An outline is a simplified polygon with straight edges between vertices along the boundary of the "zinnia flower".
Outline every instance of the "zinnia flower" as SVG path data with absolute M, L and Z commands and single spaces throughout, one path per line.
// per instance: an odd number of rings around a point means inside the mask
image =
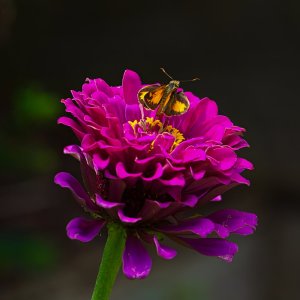
M 242 137 L 244 129 L 235 125 L 225 116 L 219 115 L 216 103 L 208 98 L 200 99 L 190 92 L 184 92 L 190 103 L 189 111 L 180 116 L 167 117 L 163 115 L 157 117 L 155 110 L 145 110 L 140 107 L 137 96 L 138 92 L 143 86 L 139 77 L 135 72 L 128 70 L 124 73 L 122 86 L 109 86 L 103 79 L 87 79 L 80 92 L 72 91 L 72 97 L 62 101 L 73 118 L 61 117 L 58 122 L 70 127 L 78 138 L 80 144 L 65 147 L 64 152 L 73 156 L 80 162 L 83 180 L 85 188 L 70 174 L 63 172 L 56 174 L 55 182 L 61 186 L 70 189 L 89 217 L 79 217 L 71 220 L 67 226 L 67 233 L 69 237 L 86 243 L 96 237 L 104 226 L 110 222 L 120 223 L 126 228 L 127 238 L 123 258 L 123 272 L 129 278 L 144 278 L 150 273 L 152 262 L 145 245 L 154 245 L 159 256 L 165 259 L 173 259 L 176 255 L 176 250 L 166 245 L 163 238 L 167 237 L 205 255 L 218 257 L 230 262 L 238 249 L 237 245 L 227 239 L 231 234 L 246 235 L 252 234 L 257 224 L 257 218 L 254 214 L 231 209 L 220 210 L 206 216 L 200 215 L 202 206 L 209 201 L 220 201 L 222 193 L 237 185 L 250 183 L 240 174 L 246 169 L 252 169 L 252 164 L 245 159 L 237 156 L 236 151 L 249 145 Z M 183 210 L 188 217 L 179 217 Z

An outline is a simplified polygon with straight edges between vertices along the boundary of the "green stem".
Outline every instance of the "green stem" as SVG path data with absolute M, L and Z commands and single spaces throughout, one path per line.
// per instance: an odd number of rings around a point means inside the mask
M 108 300 L 110 296 L 114 283 L 121 265 L 123 251 L 125 247 L 126 237 L 126 232 L 125 228 L 118 224 L 114 223 L 110 223 L 108 226 L 108 236 L 106 244 L 104 250 L 102 258 L 93 293 L 92 300 Z

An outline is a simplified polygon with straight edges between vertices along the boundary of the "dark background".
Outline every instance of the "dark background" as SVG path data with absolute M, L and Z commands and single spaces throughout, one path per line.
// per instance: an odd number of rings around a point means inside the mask
M 201 81 L 183 84 L 184 90 L 191 90 L 201 97 L 207 96 L 217 101 L 221 114 L 229 115 L 234 123 L 247 128 L 246 138 L 252 146 L 240 154 L 254 162 L 256 169 L 247 175 L 253 180 L 250 188 L 240 187 L 226 194 L 222 206 L 257 212 L 260 222 L 256 235 L 237 239 L 241 250 L 231 265 L 212 258 L 208 258 L 180 247 L 178 256 L 172 263 L 156 259 L 150 277 L 142 281 L 130 281 L 120 275 L 112 296 L 113 300 L 126 299 L 202 299 L 259 300 L 296 299 L 299 292 L 300 249 L 299 176 L 300 159 L 299 150 L 299 104 L 300 2 L 296 0 L 190 1 L 118 1 L 0 0 L 0 103 L 1 107 L 0 190 L 0 296 L 1 300 L 41 299 L 72 300 L 89 299 L 97 271 L 103 245 L 104 238 L 85 244 L 68 240 L 65 234 L 65 226 L 69 219 L 83 214 L 70 195 L 53 184 L 53 176 L 57 171 L 66 170 L 78 175 L 78 166 L 74 159 L 62 155 L 62 147 L 76 141 L 70 130 L 56 125 L 56 120 L 64 111 L 59 99 L 69 97 L 69 89 L 79 89 L 85 78 L 103 77 L 110 85 L 119 85 L 125 68 L 136 70 L 145 82 L 169 81 L 158 69 L 163 66 L 177 79 L 200 77 Z

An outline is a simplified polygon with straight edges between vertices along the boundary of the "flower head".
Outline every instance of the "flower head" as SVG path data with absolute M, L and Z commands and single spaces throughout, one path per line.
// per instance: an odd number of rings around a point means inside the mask
M 215 256 L 230 262 L 238 249 L 236 244 L 225 239 L 231 234 L 248 235 L 253 233 L 258 221 L 254 214 L 229 209 L 221 210 L 207 216 L 197 216 L 202 206 L 209 201 L 220 201 L 222 193 L 237 185 L 250 183 L 240 174 L 246 169 L 252 169 L 252 163 L 237 156 L 236 150 L 249 146 L 242 136 L 244 129 L 235 125 L 225 116 L 219 115 L 216 103 L 208 98 L 200 99 L 189 92 L 185 93 L 190 103 L 190 109 L 183 115 L 169 117 L 162 115 L 157 115 L 155 110 L 144 110 L 139 104 L 137 96 L 138 92 L 143 86 L 139 77 L 135 72 L 128 70 L 124 73 L 122 86 L 111 87 L 102 79 L 87 79 L 80 92 L 72 91 L 72 98 L 62 100 L 72 117 L 61 117 L 58 122 L 70 127 L 79 139 L 80 144 L 65 147 L 64 152 L 73 156 L 80 162 L 85 189 L 71 174 L 63 172 L 56 175 L 55 182 L 61 186 L 70 189 L 77 200 L 91 218 L 74 218 L 67 226 L 67 234 L 72 239 L 88 242 L 98 235 L 101 229 L 109 222 L 120 222 L 127 228 L 127 240 L 123 258 L 123 271 L 128 278 L 145 278 L 151 270 L 151 259 L 143 244 L 152 244 L 156 249 L 158 255 L 166 259 L 172 259 L 177 251 L 162 243 L 164 237 L 168 237 L 205 255 Z M 183 211 L 189 212 L 190 218 L 179 218 L 177 214 Z

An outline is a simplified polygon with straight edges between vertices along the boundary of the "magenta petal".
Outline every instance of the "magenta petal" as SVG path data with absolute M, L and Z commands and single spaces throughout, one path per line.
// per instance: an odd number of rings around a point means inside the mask
M 230 148 L 220 147 L 209 151 L 209 156 L 214 157 L 212 158 L 219 162 L 219 168 L 222 170 L 227 170 L 233 167 L 237 160 L 237 156 L 236 153 Z
M 190 247 L 197 251 L 198 252 L 204 255 L 211 256 L 215 256 L 220 258 L 228 262 L 232 261 L 233 257 L 238 250 L 238 246 L 234 243 L 226 240 L 215 238 L 203 238 L 197 239 L 183 238 L 179 238 Z
M 136 104 L 130 105 L 126 105 L 125 112 L 125 119 L 130 121 L 137 120 L 141 119 L 141 111 L 136 100 Z
M 133 71 L 127 69 L 124 73 L 122 82 L 124 98 L 126 103 L 129 104 L 138 104 L 138 102 L 137 95 L 142 86 L 140 78 L 138 74 Z
M 214 123 L 213 121 L 211 125 L 210 123 L 209 125 L 206 132 L 205 133 L 206 138 L 207 138 L 210 140 L 214 140 L 220 142 L 224 134 L 225 129 L 224 124 L 217 124 L 219 123 L 213 124 Z M 216 117 L 218 118 L 222 117 L 220 116 Z
M 203 178 L 206 172 L 207 171 L 203 169 L 197 170 L 197 166 L 196 165 L 193 169 L 192 165 L 190 168 L 191 175 L 192 175 L 194 180 L 198 181 Z
M 92 81 L 95 85 L 96 89 L 103 92 L 109 96 L 111 97 L 113 95 L 112 92 L 111 87 L 103 80 L 99 78 L 98 79 L 90 80 L 91 83 Z
M 136 223 L 141 220 L 143 219 L 140 217 L 136 218 L 134 217 L 129 217 L 124 214 L 123 210 L 119 209 L 121 210 L 118 210 L 118 215 L 120 219 L 123 223 L 128 223 L 132 224 Z
M 150 182 L 161 177 L 163 174 L 163 168 L 161 164 L 160 163 L 156 163 L 153 173 L 149 176 L 148 177 L 144 176 L 146 175 L 142 176 L 142 179 L 145 181 L 150 181 Z
M 54 179 L 54 182 L 59 185 L 63 188 L 67 188 L 70 189 L 74 196 L 78 201 L 81 205 L 86 205 L 90 200 L 90 198 L 81 185 L 78 181 L 78 180 L 68 173 L 64 172 L 57 173 Z
M 183 152 L 183 162 L 196 161 L 204 161 L 206 157 L 206 154 L 204 150 L 195 148 L 194 146 L 188 146 Z
M 156 247 L 157 254 L 161 257 L 167 260 L 173 259 L 177 254 L 177 252 L 176 250 L 164 245 L 161 245 L 158 240 L 156 236 L 154 236 L 153 239 L 154 243 Z
M 253 233 L 258 223 L 257 218 L 255 214 L 229 209 L 225 209 L 216 212 L 208 216 L 209 219 L 213 221 L 216 225 L 216 231 L 219 236 L 223 238 L 227 237 L 231 233 L 243 235 L 248 235 Z
M 153 144 L 153 151 L 158 151 L 158 153 L 163 152 L 161 153 L 167 152 L 170 150 L 175 140 L 174 136 L 169 133 L 163 132 L 165 133 L 158 134 Z
M 97 144 L 94 136 L 90 134 L 85 134 L 81 142 L 81 146 L 84 152 L 87 153 L 90 151 L 93 151 L 97 149 Z
M 202 205 L 209 201 L 210 201 L 219 195 L 224 193 L 237 185 L 236 183 L 232 183 L 228 185 L 218 185 L 220 186 L 215 185 L 209 192 L 203 194 L 199 200 L 198 203 L 198 205 Z M 201 181 L 199 182 L 195 182 L 190 185 L 187 189 L 188 192 L 191 193 L 196 193 L 201 191 L 201 188 L 203 185 Z
M 249 186 L 250 185 L 250 181 L 249 180 L 245 178 L 241 175 L 237 173 L 233 173 L 235 174 L 231 175 L 231 179 L 235 182 L 239 183 L 240 184 L 245 184 Z
M 253 164 L 249 161 L 245 159 L 241 158 L 239 158 L 238 157 L 237 162 L 235 166 L 236 168 L 244 170 L 244 169 L 253 170 L 254 168 Z
M 82 139 L 85 133 L 84 134 L 83 130 L 80 125 L 70 118 L 66 117 L 60 117 L 57 122 L 58 124 L 62 124 L 71 128 L 79 139 Z
M 82 149 L 77 145 L 68 145 L 70 146 L 66 146 L 63 151 L 65 153 L 63 154 L 68 154 L 72 156 L 78 160 L 81 161 L 84 156 L 83 157 Z
M 125 205 L 122 203 L 112 202 L 104 200 L 99 194 L 96 194 L 96 203 L 101 207 L 106 209 L 110 209 L 116 207 L 121 207 Z
M 130 173 L 126 170 L 123 162 L 118 162 L 116 166 L 116 172 L 118 177 L 122 179 L 130 177 L 128 178 L 136 178 L 141 176 L 142 174 L 141 172 L 137 173 Z
M 218 112 L 218 110 L 217 106 L 215 102 L 207 98 L 204 98 L 199 101 L 197 101 L 197 104 L 194 109 L 190 109 L 183 117 L 183 121 L 181 124 L 179 129 L 183 132 L 186 132 L 189 138 L 199 135 L 198 130 L 194 130 L 200 125 L 203 126 L 206 122 L 210 120 L 216 116 Z
M 99 233 L 105 224 L 106 222 L 103 220 L 92 220 L 84 218 L 79 217 L 73 219 L 68 223 L 66 228 L 68 237 L 71 239 L 75 239 L 80 241 L 83 242 L 88 242 L 95 238 Z
M 167 186 L 172 186 L 183 187 L 185 184 L 185 180 L 183 176 L 181 175 L 179 175 L 172 178 L 168 179 L 159 179 L 159 181 L 163 184 Z
M 196 196 L 191 194 L 188 194 L 184 195 L 182 200 L 183 204 L 189 207 L 195 207 L 198 202 L 199 198 Z
M 203 238 L 208 236 L 211 232 L 212 233 L 215 227 L 214 223 L 210 220 L 205 218 L 200 217 L 202 218 L 193 218 L 186 220 L 182 221 L 178 224 L 174 225 L 167 225 L 159 226 L 158 229 L 163 232 L 170 234 L 176 234 L 174 235 L 183 234 L 187 234 L 192 233 L 198 235 Z
M 133 236 L 129 235 L 127 238 L 126 243 L 125 250 L 123 254 L 123 273 L 130 279 L 142 279 L 148 276 L 151 270 L 152 265 L 152 261 L 147 251 L 139 239 Z
M 102 157 L 99 153 L 95 153 L 93 156 L 94 167 L 95 165 L 96 169 L 103 170 L 108 166 L 110 160 L 108 156 L 106 157 Z
M 222 196 L 220 195 L 217 196 L 210 201 L 214 202 L 218 202 L 222 200 Z

